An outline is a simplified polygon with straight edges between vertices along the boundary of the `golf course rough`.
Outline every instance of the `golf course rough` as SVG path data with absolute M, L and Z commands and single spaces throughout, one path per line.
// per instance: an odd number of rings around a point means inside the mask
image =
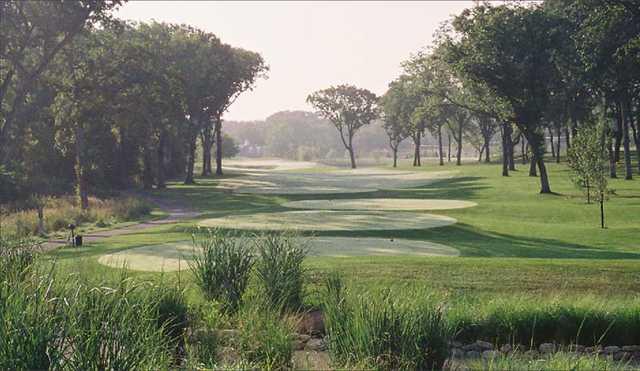
M 410 230 L 440 227 L 457 223 L 456 219 L 446 216 L 412 212 L 358 211 L 304 210 L 306 211 L 295 211 L 264 213 L 257 213 L 249 215 L 235 215 L 201 220 L 197 226 L 219 228 L 249 230 L 274 230 L 323 231 L 352 231 L 375 230 Z
M 440 244 L 424 241 L 401 239 L 371 238 L 323 237 L 316 237 L 309 240 L 309 256 L 347 257 L 352 256 L 405 256 L 409 255 L 420 256 L 458 256 L 459 252 L 454 248 Z M 188 270 L 193 255 L 196 251 L 190 241 L 177 242 L 158 245 L 144 246 L 101 256 L 98 260 L 101 264 L 117 268 L 125 267 L 132 270 L 145 271 L 167 271 Z
M 336 199 L 314 200 L 306 200 L 287 202 L 281 205 L 288 208 L 324 210 L 377 210 L 400 211 L 417 211 L 458 209 L 478 206 L 475 202 L 456 200 L 428 199 L 403 199 L 381 198 L 372 198 L 368 199 Z

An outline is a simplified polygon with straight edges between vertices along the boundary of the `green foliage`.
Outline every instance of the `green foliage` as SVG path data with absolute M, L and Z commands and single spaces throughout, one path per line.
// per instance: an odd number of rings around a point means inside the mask
M 288 232 L 277 234 L 264 234 L 256 239 L 256 248 L 258 259 L 256 271 L 261 287 L 270 304 L 275 307 L 294 311 L 300 309 L 303 303 L 305 274 L 303 263 L 308 253 L 309 249 L 306 241 L 301 237 Z
M 383 292 L 365 292 L 360 295 L 353 295 L 345 290 L 340 279 L 334 275 L 325 282 L 327 291 L 324 306 L 326 327 L 329 338 L 329 350 L 333 359 L 342 365 L 364 364 L 377 369 L 441 369 L 448 355 L 448 341 L 453 337 L 453 331 L 448 325 L 444 308 L 434 300 L 433 296 L 424 291 L 411 292 L 411 298 L 387 291 Z
M 291 367 L 293 351 L 291 344 L 293 339 L 294 324 L 291 319 L 281 317 L 280 312 L 267 301 L 259 298 L 251 305 L 245 305 L 239 314 L 238 323 L 239 335 L 237 341 L 238 350 L 242 359 L 250 363 L 260 365 L 260 369 L 273 370 L 286 369 Z
M 587 201 L 590 202 L 591 196 L 591 190 L 595 190 L 595 196 L 599 200 L 601 195 L 606 195 L 608 170 L 608 156 L 604 144 L 604 134 L 601 126 L 583 126 L 578 132 L 576 136 L 574 136 L 572 145 L 568 152 L 568 164 L 573 172 L 572 180 L 577 187 L 582 188 L 585 192 L 587 197 Z
M 196 249 L 193 260 L 189 264 L 196 281 L 207 298 L 219 301 L 225 311 L 234 312 L 239 308 L 247 285 L 254 262 L 253 250 L 248 238 L 217 230 L 200 230 L 192 235 L 193 244 Z
M 0 235 L 0 282 L 10 283 L 13 282 L 20 282 L 24 280 L 30 272 L 33 265 L 36 259 L 37 253 L 38 243 L 31 238 L 19 237 L 4 235 Z
M 234 157 L 238 154 L 240 150 L 238 145 L 237 145 L 232 137 L 225 133 L 222 138 L 222 156 L 225 158 L 229 158 Z
M 562 370 L 585 371 L 597 370 L 608 371 L 623 371 L 636 369 L 634 366 L 624 361 L 615 361 L 607 357 L 599 355 L 579 355 L 568 353 L 560 352 L 555 353 L 548 357 L 532 359 L 526 356 L 510 355 L 502 355 L 492 359 L 486 360 L 476 360 L 465 362 L 465 369 L 475 371 L 517 371 L 521 370 L 534 371 L 551 371 Z

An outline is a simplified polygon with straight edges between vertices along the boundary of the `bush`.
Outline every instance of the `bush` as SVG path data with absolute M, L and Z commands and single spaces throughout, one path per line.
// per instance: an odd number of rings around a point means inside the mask
M 278 369 L 286 369 L 291 367 L 293 352 L 292 346 L 294 327 L 293 321 L 288 318 L 282 318 L 277 310 L 264 301 L 257 300 L 257 304 L 243 307 L 238 320 L 239 332 L 237 343 L 238 350 L 242 359 L 250 363 L 259 365 L 261 369 L 273 370 Z
M 134 198 L 128 198 L 101 200 L 93 197 L 89 198 L 89 210 L 83 210 L 78 206 L 75 197 L 48 198 L 44 211 L 44 227 L 46 232 L 53 232 L 66 229 L 70 223 L 77 225 L 96 222 L 101 225 L 108 225 L 114 222 L 130 221 L 142 218 L 151 212 L 151 207 L 142 200 Z M 18 208 L 14 207 L 15 211 L 0 219 L 0 226 L 4 231 L 22 236 L 38 234 L 38 219 L 37 212 L 28 203 Z
M 224 311 L 233 313 L 238 309 L 247 286 L 254 260 L 253 252 L 248 239 L 218 230 L 204 230 L 192 235 L 193 244 L 196 249 L 193 259 L 189 264 L 190 269 L 194 276 L 196 281 L 208 299 L 217 300 L 222 306 Z
M 302 264 L 308 253 L 308 245 L 306 241 L 293 234 L 287 232 L 276 234 L 265 234 L 256 239 L 256 248 L 259 259 L 257 265 L 257 276 L 267 298 L 271 305 L 287 310 L 297 310 L 302 306 L 305 271 Z
M 443 307 L 437 304 L 431 295 L 421 290 L 407 295 L 391 295 L 389 291 L 377 293 L 367 292 L 361 295 L 351 295 L 343 288 L 341 279 L 332 275 L 326 282 L 326 300 L 324 304 L 325 324 L 329 340 L 328 344 L 332 359 L 342 365 L 364 365 L 378 369 L 441 369 L 448 355 L 448 341 L 452 338 L 453 332 L 447 324 Z

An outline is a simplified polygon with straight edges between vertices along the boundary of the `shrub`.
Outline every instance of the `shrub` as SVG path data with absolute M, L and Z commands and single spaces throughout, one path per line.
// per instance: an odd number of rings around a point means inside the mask
M 196 281 L 208 299 L 213 299 L 221 303 L 224 311 L 235 312 L 239 307 L 249 279 L 254 262 L 253 252 L 248 239 L 218 230 L 204 230 L 192 235 L 193 243 L 196 248 L 193 259 L 189 264 Z
M 325 324 L 329 339 L 328 346 L 333 360 L 343 365 L 363 365 L 379 369 L 441 369 L 448 355 L 448 342 L 453 334 L 447 323 L 443 307 L 437 304 L 430 294 L 420 290 L 409 295 L 393 295 L 389 292 L 367 292 L 361 295 L 351 295 L 343 288 L 341 280 L 335 276 L 331 276 L 326 282 L 326 300 L 324 304 Z
M 308 242 L 293 234 L 286 232 L 277 234 L 265 234 L 256 239 L 256 248 L 259 259 L 257 265 L 257 276 L 267 298 L 271 304 L 286 310 L 297 310 L 302 306 L 305 275 L 303 262 L 308 253 Z
M 237 341 L 238 350 L 242 359 L 251 363 L 260 365 L 260 369 L 272 370 L 277 369 L 286 369 L 291 367 L 293 352 L 292 345 L 294 326 L 292 319 L 281 317 L 279 312 L 265 301 L 257 300 L 254 305 L 243 307 L 238 320 L 239 334 Z

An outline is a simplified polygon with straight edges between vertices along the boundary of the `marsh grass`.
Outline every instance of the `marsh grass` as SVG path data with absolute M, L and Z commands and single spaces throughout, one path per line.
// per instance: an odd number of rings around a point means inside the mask
M 306 273 L 303 263 L 309 252 L 309 240 L 302 237 L 292 232 L 263 234 L 254 239 L 258 258 L 256 269 L 256 274 L 261 288 L 270 304 L 286 311 L 298 311 L 303 304 Z
M 324 305 L 325 323 L 329 339 L 329 350 L 334 361 L 340 365 L 364 365 L 377 369 L 441 369 L 448 355 L 448 342 L 453 336 L 453 331 L 448 324 L 444 307 L 430 294 L 423 291 L 413 292 L 411 297 L 395 294 L 389 291 L 377 292 L 368 292 L 357 295 L 349 293 L 344 287 L 339 276 L 331 275 L 326 282 L 326 301 Z
M 250 240 L 241 236 L 215 229 L 205 229 L 192 234 L 193 243 L 195 248 L 193 258 L 188 264 L 196 282 L 208 299 L 218 301 L 224 310 L 232 313 L 237 311 L 241 304 L 244 293 L 248 284 L 252 269 L 255 261 L 252 246 Z
M 524 356 L 512 355 L 505 355 L 487 360 L 477 360 L 465 362 L 463 369 L 473 371 L 555 371 L 559 370 L 586 371 L 598 370 L 603 371 L 618 371 L 637 370 L 637 368 L 627 362 L 621 361 L 615 361 L 608 357 L 596 355 L 578 355 L 569 353 L 559 352 L 548 357 L 533 359 Z
M 640 343 L 640 298 L 613 299 L 603 300 L 599 297 L 587 295 L 579 298 L 555 297 L 542 300 L 522 295 L 513 295 L 505 297 L 485 299 L 463 300 L 451 305 L 449 318 L 453 325 L 460 330 L 458 337 L 461 341 L 472 341 L 479 338 L 496 343 L 508 343 L 534 346 L 543 342 L 555 342 L 561 344 L 602 345 L 630 345 Z
M 95 223 L 100 227 L 105 227 L 115 223 L 136 220 L 150 214 L 151 206 L 142 200 L 130 197 L 109 199 L 101 199 L 90 197 L 88 210 L 82 210 L 74 197 L 49 198 L 44 209 L 44 227 L 46 234 L 66 229 L 68 225 L 72 223 L 78 226 L 89 223 Z M 37 235 L 38 231 L 38 215 L 36 209 L 24 207 L 7 214 L 0 218 L 1 228 L 4 234 L 14 234 L 20 236 Z

